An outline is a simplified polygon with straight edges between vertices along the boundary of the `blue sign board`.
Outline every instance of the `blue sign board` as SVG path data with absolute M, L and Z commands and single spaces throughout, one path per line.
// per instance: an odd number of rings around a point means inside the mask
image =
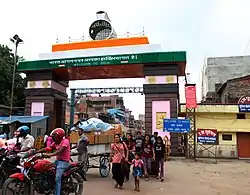
M 186 133 L 190 132 L 190 120 L 188 119 L 164 119 L 163 124 L 163 129 L 165 132 L 180 133 Z
M 238 105 L 239 108 L 239 112 L 250 112 L 250 104 L 242 104 Z

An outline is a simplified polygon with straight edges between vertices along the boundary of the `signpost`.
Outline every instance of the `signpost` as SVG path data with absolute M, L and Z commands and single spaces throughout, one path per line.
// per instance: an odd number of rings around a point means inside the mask
M 163 124 L 163 129 L 165 132 L 178 133 L 186 133 L 190 132 L 190 120 L 188 119 L 164 119 Z
M 217 134 L 217 130 L 213 129 L 197 129 L 197 137 L 198 143 L 202 144 L 213 145 L 217 145 L 218 143 Z

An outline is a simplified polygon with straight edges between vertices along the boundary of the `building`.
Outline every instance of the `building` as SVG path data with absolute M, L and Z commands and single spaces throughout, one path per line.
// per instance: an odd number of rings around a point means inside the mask
M 201 102 L 206 103 L 215 103 L 232 104 L 237 104 L 239 100 L 241 97 L 250 95 L 250 75 L 246 75 L 248 76 L 238 77 L 239 78 L 230 79 L 221 84 L 215 84 L 215 91 L 213 92 L 208 92 L 205 99 Z
M 231 57 L 215 57 L 207 58 L 206 64 L 204 65 L 202 73 L 202 96 L 200 96 L 204 98 L 206 97 L 208 92 L 215 92 L 216 90 L 216 84 L 220 85 L 227 81 L 227 80 L 242 77 L 247 75 L 250 74 L 250 56 L 233 56 Z
M 112 95 L 110 96 L 89 96 L 83 97 L 78 101 L 77 108 L 78 112 L 83 113 L 88 113 L 89 117 L 97 117 L 97 113 L 106 112 L 108 108 L 109 109 L 114 108 L 121 109 L 125 109 L 123 98 L 117 95 Z
M 241 97 L 246 95 L 250 95 L 250 75 L 242 77 L 227 80 L 227 81 L 222 84 L 217 90 L 218 97 L 220 98 L 221 103 L 236 103 L 236 105 Z
M 250 113 L 240 113 L 239 111 L 238 104 L 225 105 L 219 104 L 199 104 L 196 110 L 196 129 L 212 129 L 217 130 L 218 146 L 211 146 L 209 150 L 208 150 L 204 148 L 208 148 L 210 146 L 206 146 L 197 144 L 197 157 L 213 157 L 212 153 L 208 152 L 210 149 L 214 153 L 216 153 L 218 157 L 225 158 L 250 158 Z M 186 112 L 185 105 L 181 105 L 179 116 L 185 116 Z

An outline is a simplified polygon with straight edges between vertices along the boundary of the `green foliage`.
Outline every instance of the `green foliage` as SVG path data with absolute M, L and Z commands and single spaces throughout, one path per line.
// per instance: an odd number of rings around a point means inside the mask
M 14 63 L 14 55 L 11 49 L 10 50 L 7 46 L 1 45 L 0 46 L 0 104 L 2 104 L 8 106 L 10 105 L 11 88 L 12 84 L 12 79 Z M 13 102 L 13 107 L 24 107 L 25 105 L 25 100 L 24 91 L 27 83 L 26 79 L 22 78 L 19 73 L 16 73 L 15 78 L 15 86 Z

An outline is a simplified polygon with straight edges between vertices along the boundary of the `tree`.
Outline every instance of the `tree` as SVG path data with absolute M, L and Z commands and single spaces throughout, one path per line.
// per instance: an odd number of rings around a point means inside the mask
M 7 105 L 5 106 L 10 106 L 11 93 L 12 81 L 14 62 L 14 55 L 11 49 L 6 46 L 0 44 L 0 104 Z M 15 77 L 15 84 L 13 102 L 13 107 L 24 107 L 25 105 L 25 100 L 24 91 L 27 84 L 27 80 L 24 78 L 22 78 L 19 72 L 16 72 Z

